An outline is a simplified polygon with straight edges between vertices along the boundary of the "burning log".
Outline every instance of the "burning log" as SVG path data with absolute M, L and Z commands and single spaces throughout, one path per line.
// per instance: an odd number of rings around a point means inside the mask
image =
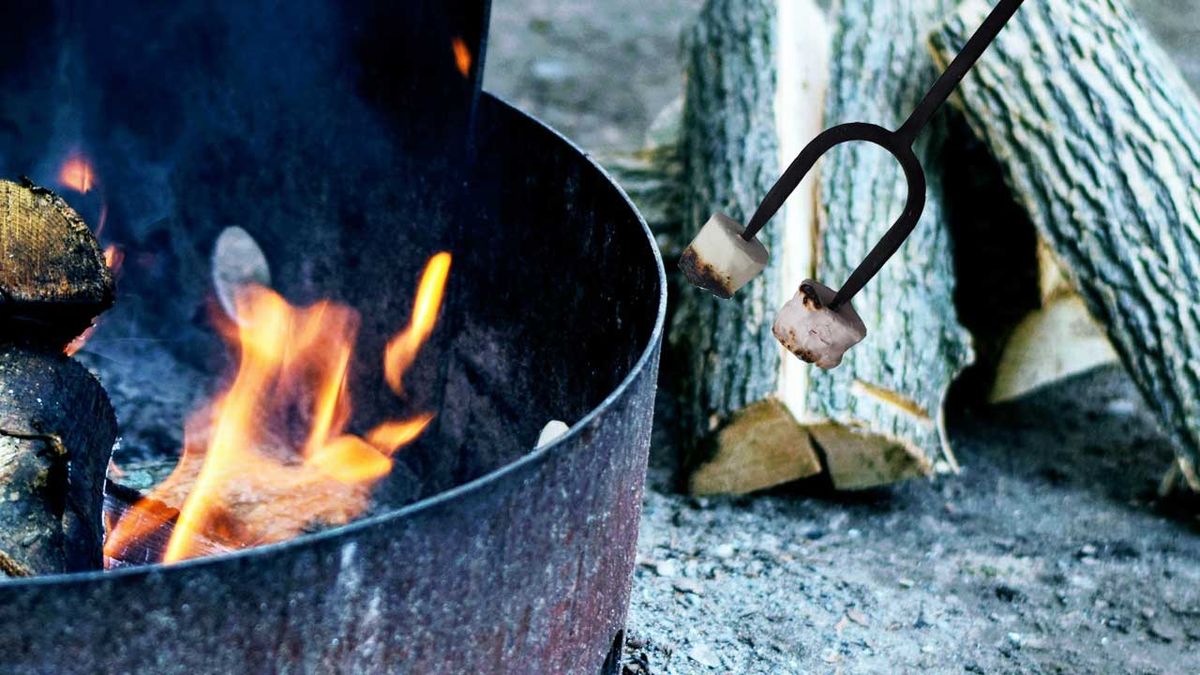
M 12 577 L 100 568 L 101 564 L 103 483 L 117 428 L 114 414 L 102 387 L 85 368 L 58 350 L 8 344 L 0 348 L 0 496 L 0 572 Z
M 81 218 L 60 198 L 51 192 L 31 185 L 0 181 L 0 287 L 0 327 L 24 339 L 48 345 L 64 346 L 90 326 L 93 320 L 113 303 L 113 280 L 97 241 Z
M 826 159 L 821 178 L 801 185 L 775 224 L 758 234 L 773 256 L 764 273 L 730 300 L 720 301 L 693 291 L 684 293 L 671 339 L 684 360 L 684 437 L 702 439 L 693 449 L 691 487 L 693 492 L 750 492 L 820 472 L 819 453 L 837 488 L 862 488 L 956 467 L 940 423 L 942 406 L 951 380 L 972 359 L 967 334 L 959 325 L 952 300 L 953 278 L 949 236 L 941 209 L 941 182 L 935 172 L 929 176 L 928 206 L 915 234 L 853 304 L 872 333 L 835 372 L 816 371 L 779 347 L 772 333 L 773 312 L 795 296 L 804 278 L 843 281 L 904 207 L 906 186 L 898 165 L 882 149 L 856 146 L 840 146 Z M 762 198 L 783 166 L 822 128 L 840 122 L 862 119 L 893 127 L 904 119 L 938 75 L 926 51 L 923 37 L 955 4 L 949 0 L 920 0 L 904 3 L 854 1 L 843 3 L 830 28 L 814 2 L 708 1 L 692 34 L 682 145 L 688 222 L 701 223 L 713 212 L 724 212 L 739 220 Z M 914 149 L 923 163 L 934 166 L 945 131 L 937 120 Z M 887 40 L 878 39 L 879 26 L 890 26 Z M 829 62 L 830 39 L 837 58 Z
M 1115 349 L 1176 446 L 1181 471 L 1194 489 L 1200 489 L 1195 469 L 1200 457 L 1200 383 L 1195 364 L 1200 362 L 1200 276 L 1200 209 L 1194 196 L 1200 170 L 1200 105 L 1175 67 L 1120 2 L 1109 0 L 1080 0 L 1076 2 L 1027 3 L 960 87 L 959 103 L 970 126 L 998 160 L 1013 191 L 1078 288 L 1090 312 L 1103 325 Z M 987 9 L 987 3 L 971 0 L 932 33 L 935 58 L 945 63 Z
M 353 308 L 324 299 L 308 307 L 292 306 L 283 296 L 259 283 L 270 278 L 265 257 L 251 236 L 239 228 L 226 228 L 217 241 L 211 263 L 214 286 L 233 324 L 226 336 L 239 354 L 238 368 L 228 388 L 207 405 L 194 412 L 186 426 L 183 453 L 170 475 L 140 499 L 113 500 L 104 554 L 110 566 L 162 561 L 168 563 L 247 547 L 284 541 L 308 532 L 349 522 L 370 508 L 372 486 L 394 469 L 393 454 L 419 438 L 433 418 L 432 412 L 379 422 L 361 436 L 348 431 L 352 408 L 347 382 L 360 319 Z M 434 330 L 451 264 L 449 252 L 432 255 L 420 279 L 409 324 L 389 340 L 384 352 L 383 375 L 393 392 L 402 393 L 402 377 Z

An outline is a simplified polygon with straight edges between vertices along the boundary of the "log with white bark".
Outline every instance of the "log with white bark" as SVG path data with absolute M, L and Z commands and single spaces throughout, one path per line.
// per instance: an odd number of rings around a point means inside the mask
M 972 356 L 967 336 L 955 318 L 949 235 L 940 209 L 941 183 L 931 171 L 927 210 L 912 239 L 853 303 L 870 333 L 837 370 L 820 373 L 782 349 L 770 330 L 777 310 L 793 297 L 805 277 L 839 285 L 901 212 L 907 194 L 903 175 L 889 155 L 874 147 L 844 146 L 829 155 L 790 198 L 783 210 L 758 236 L 772 253 L 767 270 L 730 300 L 719 300 L 692 289 L 682 295 L 671 339 L 682 359 L 683 436 L 696 439 L 690 488 L 695 492 L 749 492 L 821 472 L 821 458 L 838 488 L 869 487 L 956 466 L 942 430 L 941 413 L 948 385 Z M 685 221 L 691 235 L 715 212 L 724 212 L 743 223 L 784 167 L 814 135 L 831 124 L 863 120 L 893 127 L 902 121 L 938 75 L 923 38 L 953 7 L 951 0 L 917 0 L 901 3 L 848 0 L 828 19 L 808 0 L 709 0 L 688 40 L 688 82 L 680 154 L 684 165 Z M 923 161 L 936 157 L 943 132 L 938 121 L 918 142 L 916 152 Z
M 1102 325 L 1118 354 L 1176 446 L 1183 476 L 1195 477 L 1200 450 L 1200 184 L 1200 105 L 1177 70 L 1118 0 L 1046 0 L 1026 3 L 960 87 L 957 99 L 972 129 L 997 158 L 1014 193 L 1079 290 L 1091 314 Z M 969 0 L 931 35 L 932 50 L 939 61 L 948 62 L 990 7 L 981 0 Z

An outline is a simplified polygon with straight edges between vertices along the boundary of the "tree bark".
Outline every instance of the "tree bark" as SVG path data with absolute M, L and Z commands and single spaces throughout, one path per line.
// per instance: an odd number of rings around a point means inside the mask
M 103 484 L 117 429 L 114 414 L 100 385 L 85 368 L 58 351 L 11 345 L 0 345 L 0 547 L 0 574 L 19 576 L 96 569 L 101 567 Z
M 1197 490 L 1196 471 L 1200 441 L 1200 201 L 1200 105 L 1172 63 L 1117 0 L 1026 3 L 960 86 L 958 100 L 969 124 L 1003 166 L 1007 182 L 1067 271 L 1150 405 L 1157 411 L 1164 429 L 1176 443 L 1182 472 Z M 983 0 L 970 0 L 931 34 L 935 58 L 946 64 L 990 9 Z
M 759 237 L 773 255 L 766 272 L 728 302 L 690 290 L 682 294 L 671 337 L 683 371 L 681 420 L 685 438 L 693 439 L 691 489 L 696 492 L 748 492 L 820 472 L 820 455 L 836 487 L 858 489 L 930 472 L 939 459 L 947 470 L 956 466 L 942 432 L 941 410 L 949 383 L 972 356 L 967 337 L 955 318 L 949 236 L 941 212 L 941 181 L 931 169 L 928 206 L 913 238 L 853 303 L 868 325 L 868 336 L 835 372 L 814 371 L 781 348 L 770 331 L 773 315 L 808 276 L 837 287 L 899 214 L 907 192 L 901 171 L 881 149 L 841 147 L 822 163 L 822 177 L 810 176 Z M 688 236 L 718 210 L 744 222 L 788 161 L 825 126 L 854 120 L 897 126 L 937 76 L 922 39 L 953 6 L 951 0 L 917 0 L 885 3 L 847 0 L 832 21 L 832 51 L 826 46 L 831 30 L 813 3 L 790 0 L 709 0 L 688 40 L 688 80 L 681 146 Z M 940 122 L 918 142 L 917 154 L 932 170 L 943 134 Z M 821 102 L 828 77 L 827 109 Z

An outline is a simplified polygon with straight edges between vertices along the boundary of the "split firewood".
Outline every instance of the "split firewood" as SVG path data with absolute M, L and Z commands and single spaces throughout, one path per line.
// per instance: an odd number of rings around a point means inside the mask
M 843 281 L 903 209 L 907 191 L 902 172 L 889 155 L 874 146 L 842 146 L 831 153 L 790 198 L 783 210 L 759 235 L 772 257 L 764 272 L 728 301 L 691 291 L 683 294 L 670 339 L 683 365 L 683 437 L 700 439 L 690 454 L 692 492 L 750 492 L 818 473 L 823 461 L 836 488 L 863 488 L 957 467 L 942 431 L 941 410 L 949 383 L 972 358 L 967 336 L 955 317 L 950 241 L 940 206 L 942 185 L 934 168 L 944 130 L 937 120 L 914 148 L 929 172 L 928 207 L 912 238 L 853 303 L 871 332 L 836 371 L 817 371 L 780 347 L 771 331 L 774 318 L 807 278 Z M 950 0 L 916 0 L 904 3 L 847 0 L 829 21 L 812 1 L 709 0 L 690 36 L 687 92 L 681 145 L 690 236 L 714 211 L 742 222 L 805 143 L 827 126 L 852 120 L 895 126 L 909 113 L 938 75 L 923 38 L 956 4 Z M 888 40 L 879 40 L 879 26 L 887 26 Z
M 1173 64 L 1118 0 L 1026 3 L 959 88 L 958 101 L 972 130 L 991 149 L 1018 199 L 1079 290 L 1091 315 L 1103 325 L 1111 343 L 1176 446 L 1182 475 L 1195 477 L 1200 454 L 1200 293 L 1200 207 L 1195 188 L 1200 181 L 1200 105 Z M 970 0 L 931 34 L 934 57 L 946 64 L 990 7 L 981 0 Z
M 0 328 L 7 336 L 48 345 L 64 346 L 90 326 L 95 318 L 113 303 L 113 280 L 97 241 L 83 221 L 61 198 L 42 188 L 0 180 Z
M 999 358 L 988 398 L 990 402 L 997 403 L 1016 400 L 1050 384 L 1101 366 L 1118 362 L 1118 358 L 1101 325 L 1093 317 L 1060 262 L 1044 240 L 1037 241 L 1037 262 L 1040 297 L 1040 306 L 1021 319 L 1006 340 Z
M 101 563 L 103 482 L 117 430 L 114 413 L 101 386 L 85 368 L 62 353 L 60 348 L 49 349 L 10 344 L 0 345 L 0 573 L 10 576 L 28 576 L 99 568 Z

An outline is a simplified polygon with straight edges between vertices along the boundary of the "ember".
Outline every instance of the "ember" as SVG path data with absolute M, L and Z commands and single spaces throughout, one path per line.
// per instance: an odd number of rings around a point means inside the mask
M 456 66 L 459 72 L 465 77 L 469 76 L 472 63 L 472 56 L 470 51 L 465 42 L 460 38 L 457 37 L 452 40 L 452 47 Z
M 194 414 L 186 427 L 183 454 L 173 473 L 118 521 L 108 534 L 104 552 L 111 561 L 176 520 L 162 562 L 172 562 L 217 552 L 288 540 L 314 527 L 345 524 L 369 507 L 370 487 L 391 470 L 393 453 L 418 438 L 434 416 L 430 413 L 381 423 L 360 437 L 346 431 L 352 413 L 346 378 L 360 321 L 354 309 L 325 300 L 303 309 L 292 306 L 279 294 L 261 285 L 247 285 L 237 292 L 235 324 L 227 337 L 240 352 L 240 368 L 228 389 Z M 434 328 L 451 262 L 448 252 L 431 257 L 420 280 L 410 324 L 388 343 L 385 364 L 387 382 L 399 394 L 401 378 Z

